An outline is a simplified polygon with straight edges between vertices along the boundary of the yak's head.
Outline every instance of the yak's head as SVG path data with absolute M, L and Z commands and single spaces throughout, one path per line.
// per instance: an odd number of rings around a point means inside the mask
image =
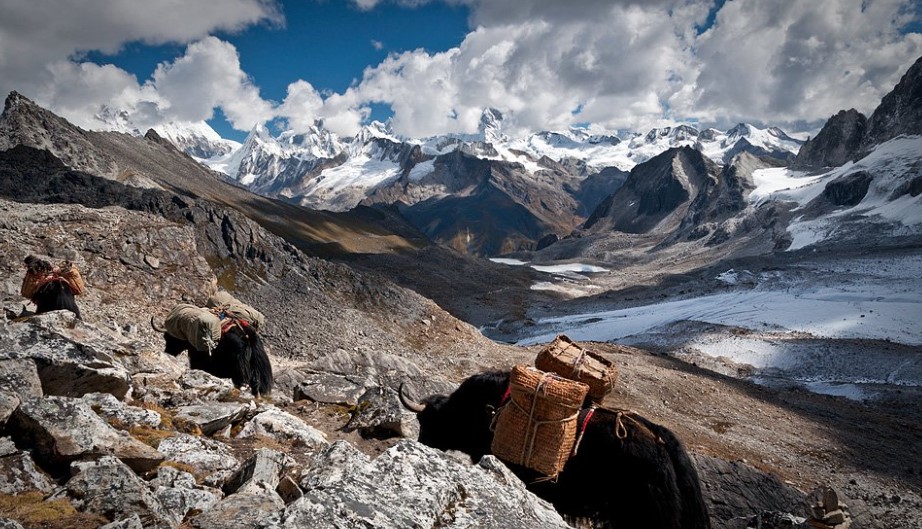
M 399 392 L 401 402 L 407 409 L 416 412 L 420 427 L 419 442 L 443 450 L 457 450 L 469 454 L 473 461 L 477 461 L 484 455 L 489 453 L 493 435 L 490 427 L 496 409 L 500 404 L 508 386 L 509 372 L 494 371 L 473 376 L 464 381 L 452 395 L 432 395 L 419 402 L 413 402 L 406 394 L 403 384 Z

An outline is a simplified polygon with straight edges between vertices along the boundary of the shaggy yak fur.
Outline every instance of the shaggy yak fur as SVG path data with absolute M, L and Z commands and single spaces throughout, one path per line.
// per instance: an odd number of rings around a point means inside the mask
M 508 465 L 536 495 L 550 502 L 568 522 L 594 528 L 653 529 L 710 529 L 710 518 L 702 494 L 697 472 L 681 442 L 670 430 L 633 413 L 621 419 L 627 435 L 621 440 L 616 434 L 617 412 L 599 407 L 590 418 L 576 453 L 571 456 L 555 482 L 537 479 L 543 477 L 529 469 L 514 465 Z M 450 395 L 432 395 L 418 404 L 408 400 L 401 386 L 400 397 L 406 407 L 416 412 L 420 426 L 419 442 L 435 448 L 466 452 L 475 462 L 490 452 L 493 435 L 490 428 L 495 410 L 500 406 L 509 382 L 509 372 L 494 371 L 469 377 Z M 588 410 L 584 408 L 578 417 L 582 425 Z
M 36 306 L 35 315 L 57 310 L 68 310 L 74 313 L 78 319 L 82 319 L 76 302 L 74 293 L 64 279 L 52 279 L 37 289 L 30 299 Z M 30 273 L 49 274 L 53 268 L 51 264 L 44 260 L 29 255 L 24 262 Z
M 266 395 L 271 392 L 273 377 L 271 364 L 259 334 L 252 326 L 231 325 L 222 335 L 216 346 L 211 352 L 198 350 L 188 341 L 173 336 L 161 328 L 154 326 L 155 330 L 164 333 L 165 345 L 165 352 L 175 357 L 187 350 L 191 369 L 199 369 L 221 378 L 230 378 L 237 388 L 249 383 L 251 392 L 255 395 Z

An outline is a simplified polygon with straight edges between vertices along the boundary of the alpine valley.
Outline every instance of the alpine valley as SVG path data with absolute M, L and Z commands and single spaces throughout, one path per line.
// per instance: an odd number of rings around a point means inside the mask
M 498 109 L 484 109 L 477 134 L 406 138 L 373 121 L 352 138 L 338 137 L 318 121 L 309 130 L 273 132 L 257 125 L 242 144 L 222 138 L 205 123 L 177 123 L 139 131 L 114 107 L 99 113 L 100 130 L 83 130 L 17 92 L 8 94 L 0 121 L 0 289 L 0 513 L 21 527 L 384 527 L 573 527 L 493 458 L 476 465 L 416 442 L 418 423 L 398 405 L 397 390 L 406 382 L 418 396 L 449 392 L 471 374 L 531 362 L 544 345 L 563 333 L 615 363 L 620 376 L 605 405 L 635 411 L 675 432 L 692 455 L 715 528 L 848 527 L 879 529 L 922 526 L 922 173 L 922 58 L 911 65 L 870 116 L 844 108 L 810 138 L 743 122 L 725 131 L 679 123 L 650 131 L 597 133 L 578 128 L 513 136 Z M 146 324 L 181 301 L 201 302 L 220 286 L 267 316 L 265 336 L 277 383 L 270 397 L 253 398 L 163 352 L 163 337 Z M 31 253 L 73 262 L 84 272 L 88 293 L 78 298 L 84 319 L 60 311 L 33 317 L 20 293 L 23 259 Z M 835 509 L 818 510 L 816 490 L 836 495 Z

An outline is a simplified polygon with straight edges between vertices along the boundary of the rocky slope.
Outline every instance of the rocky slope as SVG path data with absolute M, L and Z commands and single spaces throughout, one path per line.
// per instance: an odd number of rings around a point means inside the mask
M 841 111 L 828 119 L 816 137 L 810 139 L 802 146 L 793 163 L 793 167 L 836 167 L 848 162 L 860 147 L 867 131 L 867 118 L 855 109 L 851 109 L 847 111 Z
M 418 392 L 446 391 L 463 377 L 485 368 L 532 361 L 534 351 L 490 342 L 425 299 L 371 277 L 303 255 L 248 220 L 224 214 L 213 205 L 188 203 L 174 213 L 157 210 L 157 191 L 137 191 L 152 205 L 144 212 L 112 204 L 77 205 L 0 202 L 0 269 L 3 280 L 0 301 L 11 319 L 0 321 L 0 432 L 4 454 L 0 459 L 0 513 L 26 527 L 197 527 L 345 527 L 371 522 L 375 527 L 440 526 L 568 527 L 548 505 L 528 494 L 498 461 L 488 458 L 474 466 L 413 442 L 415 418 L 400 411 L 394 390 L 401 381 L 410 381 Z M 179 299 L 198 302 L 220 285 L 268 315 L 266 335 L 278 382 L 270 398 L 257 400 L 204 373 L 188 370 L 184 359 L 162 354 L 162 339 L 145 324 L 150 315 L 161 315 Z M 730 527 L 730 519 L 767 510 L 797 511 L 805 494 L 744 464 L 726 462 L 727 453 L 709 454 L 696 442 L 688 445 L 698 458 L 718 527 Z M 84 321 L 64 312 L 25 318 L 30 307 L 18 296 L 22 258 L 30 252 L 75 261 L 85 275 L 89 293 L 79 298 Z M 618 359 L 625 368 L 626 384 L 618 399 L 677 429 L 685 413 L 663 414 L 654 388 L 667 378 L 685 376 L 679 365 L 665 366 L 642 352 Z M 209 238 L 210 226 L 224 226 L 224 233 L 248 233 L 249 247 Z M 99 178 L 83 198 L 105 195 L 112 182 Z M 212 271 L 219 251 L 232 263 L 216 276 Z M 65 171 L 61 176 L 74 183 L 81 174 Z M 113 188 L 123 198 L 127 188 Z

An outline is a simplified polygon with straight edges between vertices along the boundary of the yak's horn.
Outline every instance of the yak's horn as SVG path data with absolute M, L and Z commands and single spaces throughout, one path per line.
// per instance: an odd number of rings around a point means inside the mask
M 426 405 L 422 403 L 413 401 L 406 395 L 405 388 L 405 383 L 401 383 L 398 393 L 399 398 L 402 405 L 409 410 L 418 413 L 422 412 L 425 409 Z
M 150 322 L 151 326 L 155 331 L 163 333 L 167 332 L 166 328 L 162 327 L 157 327 L 159 326 L 155 323 L 153 315 L 152 317 L 151 315 Z

